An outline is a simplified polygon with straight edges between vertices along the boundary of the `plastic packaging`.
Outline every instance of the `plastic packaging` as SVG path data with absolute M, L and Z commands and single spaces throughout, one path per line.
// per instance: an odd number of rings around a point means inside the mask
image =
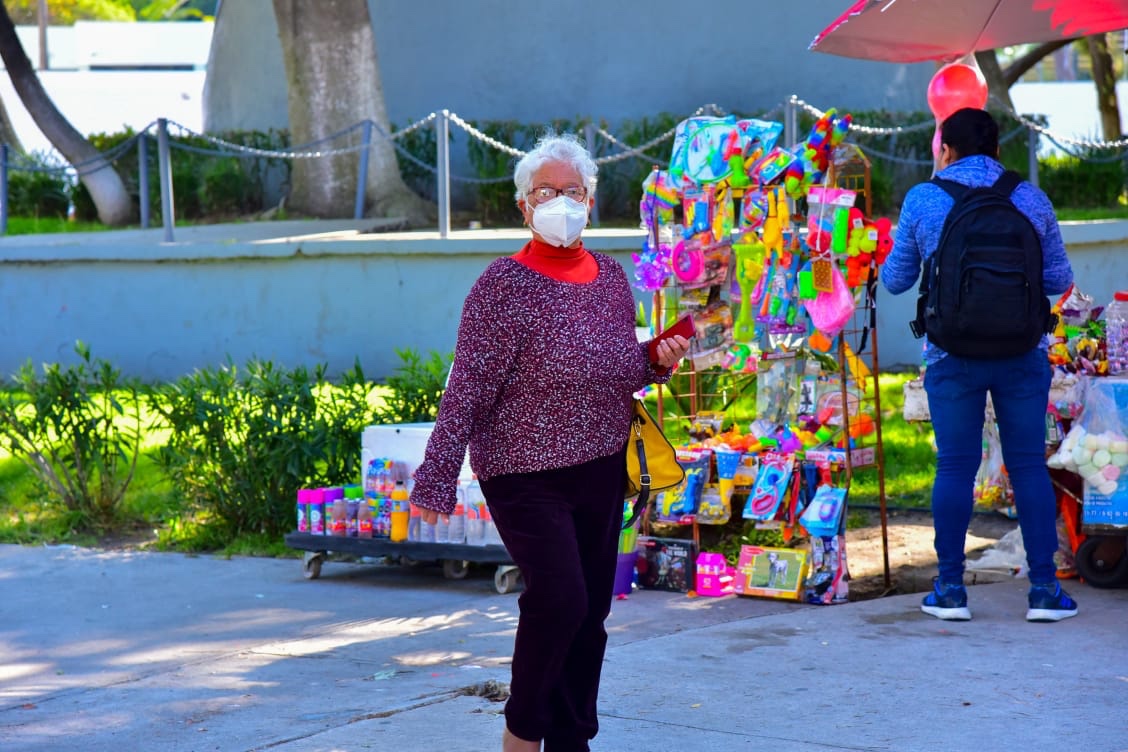
M 311 489 L 308 497 L 310 525 L 310 533 L 316 535 L 322 535 L 326 534 L 325 518 L 324 495 L 324 489 Z
M 331 487 L 324 490 L 325 515 L 327 522 L 327 534 L 339 537 L 347 536 L 347 503 L 345 499 L 343 487 Z
M 346 533 L 347 537 L 358 537 L 359 525 L 359 509 L 363 501 L 363 492 L 361 486 L 357 485 L 349 485 L 344 487 L 344 497 L 346 501 Z
M 297 493 L 296 507 L 297 523 L 297 532 L 302 533 L 310 533 L 310 521 L 309 516 L 311 489 L 299 489 Z
M 1107 354 L 1109 375 L 1120 375 L 1128 372 L 1128 291 L 1116 291 L 1113 300 L 1105 310 Z

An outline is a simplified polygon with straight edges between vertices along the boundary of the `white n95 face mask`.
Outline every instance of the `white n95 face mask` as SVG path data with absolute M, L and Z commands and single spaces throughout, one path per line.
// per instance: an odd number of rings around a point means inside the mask
M 560 247 L 569 247 L 579 239 L 588 221 L 588 206 L 562 195 L 534 207 L 531 223 L 532 228 L 548 243 Z

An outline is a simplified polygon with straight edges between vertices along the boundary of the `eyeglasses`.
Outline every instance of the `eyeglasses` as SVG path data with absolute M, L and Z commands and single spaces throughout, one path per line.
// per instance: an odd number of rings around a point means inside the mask
M 550 186 L 540 186 L 533 189 L 529 194 L 538 204 L 549 201 L 561 195 L 578 202 L 582 202 L 585 198 L 587 193 L 587 189 L 580 186 L 570 186 L 562 189 L 558 189 Z

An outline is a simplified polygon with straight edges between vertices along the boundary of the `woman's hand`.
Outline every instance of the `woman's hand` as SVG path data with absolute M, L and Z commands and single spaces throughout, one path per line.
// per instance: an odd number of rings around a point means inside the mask
M 674 335 L 658 342 L 656 346 L 657 365 L 666 369 L 672 369 L 686 354 L 690 346 L 689 340 L 681 335 Z
M 441 514 L 437 511 L 421 507 L 419 507 L 422 522 L 432 525 L 436 525 L 441 517 L 443 523 L 449 523 L 449 515 L 445 514 Z

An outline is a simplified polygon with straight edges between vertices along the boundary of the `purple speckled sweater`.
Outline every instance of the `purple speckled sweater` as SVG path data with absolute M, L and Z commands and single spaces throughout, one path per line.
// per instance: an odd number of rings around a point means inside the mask
M 477 280 L 465 301 L 457 338 L 454 364 L 423 462 L 416 471 L 411 501 L 421 507 L 449 514 L 455 507 L 457 478 L 468 445 L 472 470 L 483 480 L 501 474 L 532 472 L 575 465 L 617 452 L 627 439 L 632 410 L 632 394 L 648 384 L 669 380 L 657 374 L 648 359 L 646 345 L 635 340 L 635 302 L 622 267 L 611 257 L 593 252 L 600 268 L 597 277 L 590 283 L 571 283 L 554 280 L 508 257 L 496 259 Z

